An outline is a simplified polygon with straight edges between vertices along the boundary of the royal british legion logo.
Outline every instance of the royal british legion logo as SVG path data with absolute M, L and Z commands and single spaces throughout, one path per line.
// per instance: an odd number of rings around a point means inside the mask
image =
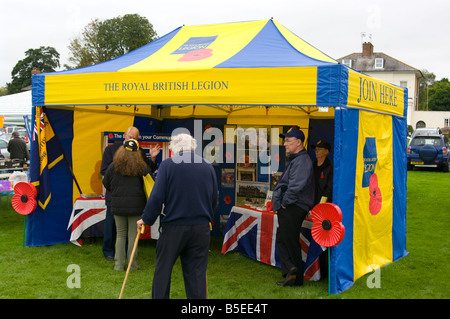
M 211 36 L 207 37 L 192 37 L 190 38 L 176 50 L 170 54 L 185 54 L 192 51 L 198 50 L 205 49 L 213 42 L 214 42 L 217 37 L 218 36 Z

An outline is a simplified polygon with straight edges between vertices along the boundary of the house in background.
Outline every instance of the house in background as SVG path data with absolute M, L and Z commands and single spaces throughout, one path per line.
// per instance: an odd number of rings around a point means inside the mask
M 450 116 L 450 112 L 418 111 L 419 96 L 419 79 L 423 76 L 421 71 L 386 54 L 381 52 L 374 52 L 374 45 L 370 42 L 364 42 L 362 46 L 362 53 L 353 53 L 336 60 L 351 68 L 368 75 L 408 89 L 408 102 L 407 121 L 408 125 L 412 125 L 414 129 L 424 125 L 428 127 L 441 127 L 446 126 L 445 120 L 449 121 Z

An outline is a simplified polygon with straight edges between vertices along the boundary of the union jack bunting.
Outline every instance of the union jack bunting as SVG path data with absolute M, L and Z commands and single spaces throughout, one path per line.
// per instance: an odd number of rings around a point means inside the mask
M 259 211 L 246 207 L 234 206 L 231 212 L 224 233 L 224 240 L 222 248 L 222 255 L 230 251 L 237 250 L 244 255 L 251 258 L 273 266 L 280 267 L 280 263 L 276 241 L 276 233 L 278 224 L 277 219 L 277 215 L 271 212 Z M 300 238 L 300 242 L 302 250 L 304 277 L 307 280 L 320 280 L 320 269 L 319 256 L 323 252 L 324 248 L 316 243 L 312 238 L 311 231 L 312 221 L 306 218 L 303 223 Z
M 82 246 L 84 242 L 80 238 L 84 230 L 99 222 L 103 221 L 106 217 L 106 209 L 105 200 L 102 198 L 90 199 L 82 198 L 78 198 L 75 202 L 70 220 L 67 229 L 71 228 L 71 235 L 70 240 L 74 245 Z

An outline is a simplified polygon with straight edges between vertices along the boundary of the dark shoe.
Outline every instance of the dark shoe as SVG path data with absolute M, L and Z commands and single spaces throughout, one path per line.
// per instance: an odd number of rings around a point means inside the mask
M 104 258 L 108 261 L 114 261 L 114 256 L 107 256 Z
M 298 270 L 296 267 L 292 267 L 288 272 L 284 281 L 281 281 L 277 282 L 277 285 L 282 286 L 294 286 L 296 283 L 296 281 Z

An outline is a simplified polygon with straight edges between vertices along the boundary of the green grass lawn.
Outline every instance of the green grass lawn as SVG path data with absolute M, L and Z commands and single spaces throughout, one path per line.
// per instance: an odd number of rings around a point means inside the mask
M 407 218 L 407 256 L 380 270 L 381 288 L 369 288 L 366 283 L 367 276 L 361 278 L 348 290 L 340 294 L 328 296 L 326 280 L 318 282 L 307 282 L 301 287 L 279 287 L 274 283 L 281 279 L 279 269 L 254 261 L 235 251 L 222 256 L 221 251 L 222 238 L 212 237 L 208 269 L 208 290 L 210 299 L 343 299 L 448 299 L 450 295 L 450 273 L 448 264 L 450 260 L 448 226 L 450 222 L 450 174 L 424 170 L 408 171 Z M 69 243 L 42 247 L 22 247 L 23 217 L 13 211 L 3 197 L 0 210 L 0 299 L 117 299 L 126 273 L 113 271 L 113 263 L 105 260 L 102 253 L 102 239 L 98 238 L 93 242 L 85 238 L 85 245 L 81 248 Z M 151 299 L 151 288 L 155 258 L 155 240 L 146 240 L 139 243 L 139 264 L 142 270 L 130 272 L 124 294 L 123 299 Z M 185 298 L 184 286 L 180 261 L 176 262 L 172 275 L 171 298 Z M 67 281 L 72 272 L 67 271 L 68 266 L 74 264 L 79 266 L 81 277 L 81 288 L 68 288 Z

